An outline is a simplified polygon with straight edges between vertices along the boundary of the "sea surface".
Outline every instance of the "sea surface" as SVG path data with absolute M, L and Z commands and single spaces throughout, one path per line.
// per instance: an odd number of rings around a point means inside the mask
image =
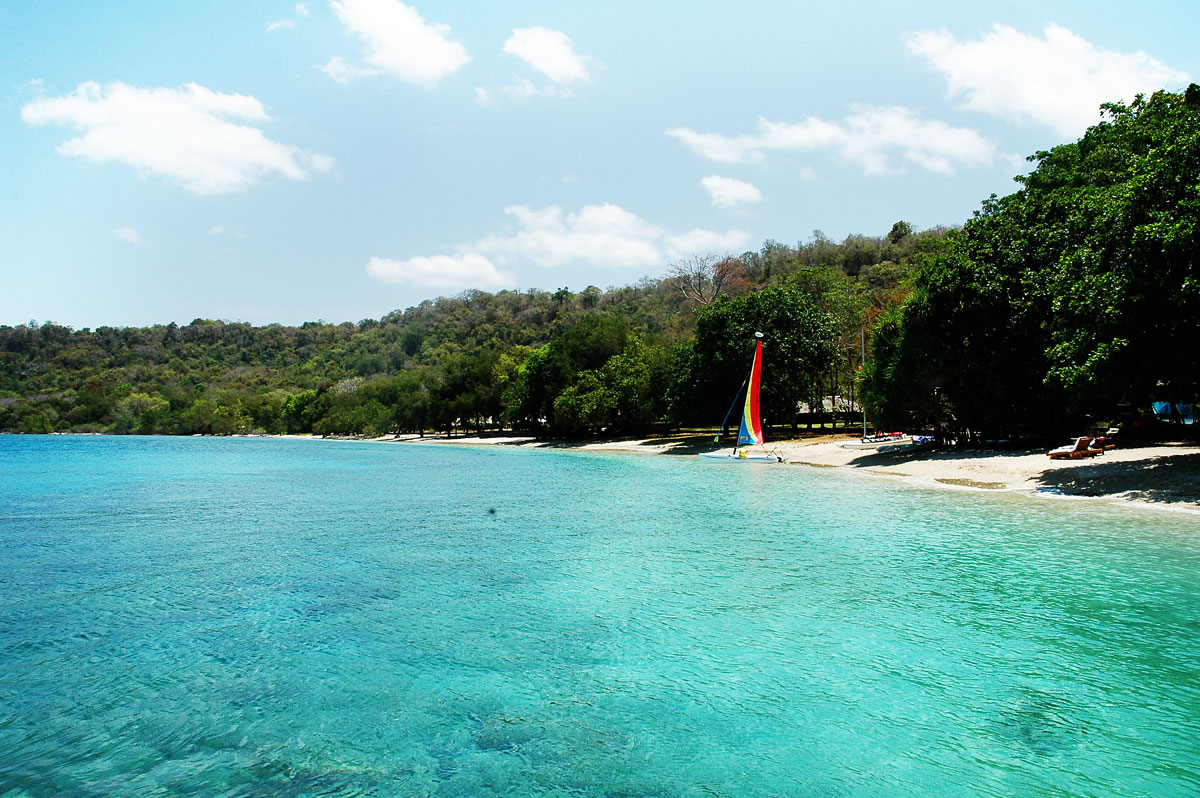
M 793 796 L 1194 796 L 1200 794 L 1200 517 L 1096 502 L 902 486 L 885 479 L 805 467 L 706 464 L 693 457 L 270 439 L 0 436 L 0 796 L 546 796 L 587 798 Z

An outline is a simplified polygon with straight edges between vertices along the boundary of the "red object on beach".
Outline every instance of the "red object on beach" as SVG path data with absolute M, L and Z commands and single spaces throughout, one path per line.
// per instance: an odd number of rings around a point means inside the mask
M 1092 436 L 1082 436 L 1076 438 L 1073 444 L 1057 448 L 1047 453 L 1050 459 L 1079 459 L 1103 454 L 1104 449 L 1102 440 L 1099 448 L 1092 448 Z

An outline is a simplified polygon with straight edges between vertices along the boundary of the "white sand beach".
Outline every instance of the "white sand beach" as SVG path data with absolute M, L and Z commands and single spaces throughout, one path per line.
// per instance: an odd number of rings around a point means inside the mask
M 1046 448 L 1005 450 L 964 449 L 882 453 L 873 450 L 843 449 L 841 443 L 854 438 L 845 436 L 824 436 L 768 443 L 768 449 L 782 457 L 785 464 L 801 467 L 836 468 L 877 477 L 946 488 L 1007 491 L 1034 495 L 1057 494 L 1151 504 L 1200 513 L 1200 446 L 1185 444 L 1154 444 L 1124 443 L 1102 455 L 1081 460 L 1049 460 Z M 385 440 L 461 445 L 494 445 L 686 455 L 709 448 L 705 440 L 693 436 L 587 442 L 544 441 L 522 436 L 425 436 L 399 436 Z

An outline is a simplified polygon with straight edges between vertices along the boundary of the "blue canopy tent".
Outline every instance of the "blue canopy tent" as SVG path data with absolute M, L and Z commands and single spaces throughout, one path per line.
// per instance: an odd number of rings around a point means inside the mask
M 1151 402 L 1151 409 L 1155 416 L 1161 420 L 1188 425 L 1196 423 L 1195 405 L 1189 403 L 1167 402 Z

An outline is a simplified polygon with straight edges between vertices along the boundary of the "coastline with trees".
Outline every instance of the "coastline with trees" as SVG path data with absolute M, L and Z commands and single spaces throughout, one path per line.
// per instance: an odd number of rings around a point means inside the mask
M 747 330 L 765 330 L 764 413 L 771 438 L 848 420 L 864 404 L 872 423 L 888 428 L 933 429 L 964 443 L 1004 439 L 1054 440 L 1085 426 L 1124 422 L 1125 433 L 1191 438 L 1197 426 L 1181 423 L 1200 394 L 1200 265 L 1200 85 L 1180 93 L 1161 92 L 1104 108 L 1106 118 L 1078 141 L 1036 154 L 1013 195 L 989 198 L 962 227 L 918 230 L 901 220 L 884 237 L 853 235 L 834 243 L 819 232 L 793 245 L 767 241 L 757 252 L 681 260 L 668 274 L 625 287 L 487 292 L 470 291 L 356 323 L 263 326 L 199 319 L 185 325 L 74 330 L 51 322 L 0 327 L 0 432 L 163 434 L 315 433 L 324 435 L 455 434 L 505 430 L 550 437 L 638 436 L 674 428 L 716 424 L 738 386 Z M 1175 423 L 1158 421 L 1149 409 L 1154 402 L 1170 406 Z M 866 367 L 860 371 L 860 339 L 866 330 Z

